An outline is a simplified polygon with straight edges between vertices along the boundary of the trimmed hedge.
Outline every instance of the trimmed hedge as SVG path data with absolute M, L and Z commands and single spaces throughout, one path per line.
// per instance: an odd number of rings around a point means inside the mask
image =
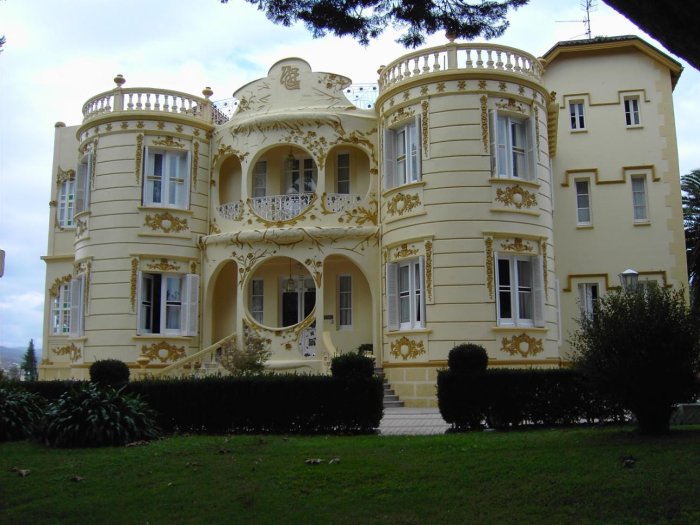
M 383 415 L 383 386 L 380 378 L 374 377 L 356 378 L 348 381 L 327 376 L 282 375 L 229 376 L 194 379 L 172 379 L 133 381 L 124 386 L 124 393 L 137 393 L 156 411 L 158 425 L 164 432 L 186 432 L 210 434 L 235 433 L 364 433 L 376 431 Z M 57 399 L 66 391 L 83 383 L 72 381 L 40 381 L 31 383 L 30 389 L 51 401 Z
M 334 357 L 331 361 L 331 371 L 332 377 L 342 380 L 369 380 L 373 376 L 375 363 L 373 359 L 358 354 L 348 353 Z
M 465 343 L 456 346 L 449 351 L 448 358 L 448 366 L 450 370 L 456 373 L 471 373 L 475 374 L 485 372 L 488 364 L 488 356 L 486 351 L 483 346 L 469 343 Z
M 90 380 L 102 386 L 109 386 L 117 388 L 129 383 L 130 371 L 126 363 L 116 359 L 104 359 L 95 361 L 89 368 Z
M 492 428 L 508 428 L 523 425 L 552 426 L 585 423 L 619 422 L 626 420 L 626 413 L 620 406 L 605 399 L 591 389 L 584 378 L 578 372 L 568 369 L 546 370 L 523 370 L 497 369 L 478 374 L 464 374 L 446 370 L 438 371 L 438 404 L 443 418 L 455 428 L 461 430 L 481 428 L 485 424 Z

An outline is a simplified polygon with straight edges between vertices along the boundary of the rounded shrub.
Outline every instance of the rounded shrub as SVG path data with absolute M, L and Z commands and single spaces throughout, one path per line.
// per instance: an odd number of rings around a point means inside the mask
M 128 383 L 130 374 L 128 366 L 122 361 L 115 359 L 97 360 L 91 365 L 89 371 L 91 381 L 102 386 L 120 387 Z
M 39 436 L 46 445 L 57 447 L 84 447 L 121 446 L 134 441 L 154 439 L 160 434 L 155 421 L 155 414 L 146 403 L 137 396 L 122 393 L 110 387 L 102 387 L 95 383 L 84 383 L 63 394 L 60 398 L 49 405 L 42 423 Z
M 374 361 L 370 358 L 351 353 L 347 353 L 333 358 L 331 362 L 331 372 L 333 377 L 341 380 L 358 379 L 371 379 L 374 373 Z
M 488 363 L 488 356 L 486 351 L 481 345 L 466 343 L 455 346 L 449 353 L 448 358 L 448 366 L 451 371 L 455 373 L 470 374 L 482 373 L 486 371 Z
M 46 403 L 41 396 L 17 388 L 0 388 L 0 442 L 26 439 L 32 435 L 41 419 Z

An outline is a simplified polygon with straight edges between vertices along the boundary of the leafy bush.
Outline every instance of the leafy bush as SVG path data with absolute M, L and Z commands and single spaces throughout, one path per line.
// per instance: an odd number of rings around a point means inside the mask
M 239 344 L 237 336 L 230 337 L 218 350 L 217 357 L 218 361 L 225 369 L 234 374 L 255 374 L 263 372 L 265 368 L 265 363 L 269 358 L 271 353 L 268 349 L 269 341 L 258 335 L 249 329 L 246 329 L 243 339 L 243 343 Z
M 0 387 L 0 442 L 25 439 L 31 436 L 40 420 L 46 403 L 42 397 L 20 389 Z
M 50 446 L 61 447 L 83 447 L 120 446 L 134 441 L 153 439 L 158 436 L 154 412 L 137 396 L 124 394 L 110 387 L 101 387 L 94 383 L 85 383 L 75 387 L 50 404 L 43 420 L 39 436 L 43 442 Z
M 573 338 L 574 364 L 601 393 L 619 403 L 634 414 L 641 433 L 666 433 L 669 429 L 669 421 L 674 404 L 688 401 L 693 398 L 695 377 L 700 370 L 700 328 L 697 315 L 687 306 L 683 291 L 653 286 L 630 293 L 621 291 L 608 294 L 598 299 L 594 316 L 584 316 L 578 321 L 579 327 Z
M 474 374 L 483 372 L 487 369 L 488 361 L 488 356 L 486 351 L 482 346 L 474 344 L 461 344 L 454 347 L 448 354 L 448 366 L 450 370 L 456 373 Z
M 91 381 L 102 386 L 109 386 L 118 388 L 129 382 L 130 372 L 128 366 L 122 361 L 115 359 L 96 360 L 90 367 L 89 372 Z
M 331 373 L 334 378 L 345 380 L 351 380 L 355 379 L 366 380 L 371 379 L 374 373 L 374 361 L 370 358 L 360 355 L 351 353 L 347 353 L 334 357 L 331 362 Z

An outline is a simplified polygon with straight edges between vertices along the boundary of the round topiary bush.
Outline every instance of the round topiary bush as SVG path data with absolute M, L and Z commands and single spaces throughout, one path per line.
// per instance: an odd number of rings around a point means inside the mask
M 102 386 L 120 387 L 129 382 L 130 371 L 127 365 L 122 361 L 114 359 L 96 360 L 90 367 L 89 372 L 91 381 Z
M 0 442 L 26 439 L 32 435 L 41 419 L 46 403 L 41 396 L 17 388 L 0 388 Z
M 372 359 L 352 353 L 348 353 L 333 358 L 331 362 L 331 373 L 334 378 L 345 380 L 354 379 L 371 379 L 374 373 L 374 362 Z
M 50 404 L 43 419 L 39 435 L 40 439 L 49 446 L 68 448 L 79 447 L 122 446 L 134 441 L 155 439 L 160 433 L 155 421 L 155 414 L 146 403 L 137 396 L 124 394 L 110 387 L 102 387 L 95 383 L 85 383 L 66 392 L 57 400 Z
M 448 358 L 448 366 L 451 371 L 455 373 L 473 374 L 486 372 L 488 362 L 488 356 L 486 350 L 480 345 L 466 343 L 455 346 L 449 353 Z

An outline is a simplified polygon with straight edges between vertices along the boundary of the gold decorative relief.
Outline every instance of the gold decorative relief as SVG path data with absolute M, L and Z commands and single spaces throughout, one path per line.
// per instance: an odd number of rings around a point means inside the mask
M 136 127 L 139 129 L 143 129 L 145 126 L 144 121 L 138 121 Z
M 478 86 L 480 90 L 484 90 L 487 89 L 487 81 L 485 80 L 479 80 L 478 85 Z
M 233 148 L 229 145 L 220 145 L 212 160 L 212 165 L 216 165 L 219 158 L 230 155 L 235 155 L 240 161 L 244 161 L 249 154 L 249 152 L 242 152 L 238 150 Z
M 290 66 L 282 66 L 282 73 L 280 79 L 280 84 L 284 86 L 288 90 L 295 90 L 300 89 L 299 67 Z
M 502 203 L 506 206 L 514 206 L 518 209 L 526 208 L 530 208 L 537 205 L 536 194 L 528 191 L 523 188 L 517 183 L 515 186 L 511 186 L 504 189 L 500 188 L 496 189 L 496 200 Z
M 524 333 L 519 334 L 521 335 L 515 335 L 509 338 L 505 337 L 502 338 L 502 343 L 501 350 L 511 355 L 519 355 L 523 357 L 533 356 L 544 351 L 542 340 L 531 337 Z
M 418 249 L 413 248 L 409 248 L 407 244 L 405 243 L 398 248 L 397 247 L 395 252 L 392 258 L 393 260 L 405 258 L 414 256 L 419 253 Z
M 81 356 L 81 350 L 73 343 L 62 347 L 55 348 L 52 350 L 55 355 L 61 356 L 68 355 L 71 362 L 76 362 Z
M 534 108 L 535 128 L 536 147 L 537 151 L 537 155 L 538 161 L 540 158 L 540 140 L 539 117 L 539 111 L 538 106 L 533 104 Z
M 396 193 L 387 204 L 387 212 L 393 216 L 398 214 L 400 216 L 408 212 L 421 205 L 420 199 L 418 195 L 409 195 L 401 193 Z
M 432 303 L 433 297 L 433 245 L 432 241 L 426 241 L 424 247 L 425 245 L 425 279 L 427 300 Z
M 436 88 L 439 93 L 445 92 L 446 86 L 444 82 L 438 82 Z
M 143 145 L 144 135 L 139 133 L 136 137 L 135 167 L 135 173 L 137 184 L 140 182 L 140 176 L 142 168 L 143 162 Z
M 390 125 L 394 125 L 398 122 L 415 117 L 415 110 L 412 108 L 403 108 L 403 107 L 391 115 L 390 120 Z
M 194 261 L 193 260 L 190 264 L 190 273 L 192 274 L 196 274 L 197 272 L 197 263 Z
M 218 225 L 215 218 L 210 219 L 209 228 L 209 233 L 210 235 L 214 234 L 218 234 L 222 232 Z
M 243 254 L 239 254 L 233 251 L 231 257 L 238 262 L 239 285 L 242 289 L 248 274 L 259 260 L 273 255 L 277 252 L 274 250 L 259 249 Z
M 408 359 L 414 359 L 419 356 L 426 353 L 423 341 L 417 341 L 408 339 L 405 335 L 403 337 L 391 342 L 391 347 L 390 354 L 397 358 L 402 358 L 404 361 Z
M 169 212 L 164 212 L 162 213 L 158 213 L 153 216 L 149 215 L 146 215 L 144 225 L 149 227 L 153 230 L 160 230 L 165 233 L 180 232 L 188 229 L 188 223 L 186 218 L 179 218 L 174 216 Z
M 540 252 L 542 257 L 543 265 L 543 275 L 544 283 L 545 297 L 548 298 L 548 270 L 547 247 L 547 240 L 543 238 L 540 241 Z
M 78 238 L 82 236 L 86 233 L 88 228 L 87 219 L 79 217 L 80 218 L 75 219 L 75 236 Z
M 466 81 L 464 80 L 459 80 L 457 84 L 458 91 L 459 90 L 465 90 L 466 88 Z
M 184 347 L 178 347 L 170 344 L 165 341 L 151 344 L 150 346 L 142 345 L 141 350 L 141 355 L 148 358 L 152 361 L 158 360 L 162 363 L 165 363 L 169 361 L 175 361 L 184 357 L 186 352 Z
M 532 253 L 534 249 L 532 245 L 529 244 L 529 242 L 525 241 L 521 238 L 515 237 L 511 243 L 509 239 L 501 243 L 501 248 L 508 251 L 514 251 L 520 253 L 527 252 Z
M 507 90 L 507 86 L 506 82 L 502 81 L 499 82 L 499 87 L 500 91 L 505 91 Z
M 484 151 L 487 152 L 489 140 L 488 139 L 488 110 L 487 106 L 488 98 L 486 95 L 480 96 L 481 121 L 482 143 L 483 143 Z M 482 82 L 486 81 L 480 81 L 480 87 Z
M 157 128 L 160 130 L 163 130 L 165 126 L 165 123 L 161 121 L 160 120 L 157 124 Z
M 429 124 L 429 102 L 425 99 L 421 104 L 422 109 L 421 128 L 421 137 L 423 150 L 423 154 L 424 158 L 429 158 L 428 152 L 429 136 L 428 138 Z
M 129 125 L 128 122 L 122 122 L 120 125 L 121 129 L 125 130 L 128 129 Z
M 50 297 L 58 297 L 60 289 L 63 285 L 69 283 L 72 279 L 72 275 L 68 274 L 70 275 L 65 275 L 56 279 L 53 283 L 49 290 Z
M 61 184 L 66 181 L 74 180 L 76 174 L 75 170 L 71 169 L 67 170 L 63 170 L 59 167 L 57 172 L 56 179 L 57 184 Z
M 182 133 L 184 128 L 183 127 L 183 126 L 179 124 L 177 125 L 176 126 L 176 130 L 178 133 Z
M 164 272 L 174 271 L 175 272 L 180 271 L 180 267 L 176 264 L 169 262 L 167 258 L 161 258 L 158 263 L 151 263 L 147 265 L 147 268 L 151 270 L 156 270 Z
M 489 293 L 489 297 L 493 300 L 494 294 L 494 268 L 493 245 L 493 240 L 490 236 L 485 239 L 485 252 L 486 268 L 487 286 Z
M 429 89 L 427 85 L 425 85 L 421 87 L 420 94 L 423 95 L 427 95 L 429 91 Z
M 154 140 L 153 143 L 154 145 L 163 147 L 176 148 L 180 149 L 185 148 L 185 144 L 180 142 L 176 142 L 172 137 L 168 136 L 163 139 L 159 140 Z
M 313 277 L 317 287 L 320 287 L 322 283 L 322 272 L 323 262 L 316 259 L 307 258 L 304 262 Z
M 525 90 L 524 86 L 520 85 L 518 88 L 518 92 L 520 95 L 524 95 L 525 91 Z
M 410 90 L 408 90 L 402 93 L 402 97 L 404 101 L 408 100 L 410 97 Z
M 506 102 L 498 102 L 495 104 L 497 108 L 513 112 L 517 112 L 523 114 L 527 113 L 526 109 L 521 104 L 516 102 L 513 98 L 509 98 Z
M 199 149 L 200 145 L 199 141 L 194 141 L 193 146 L 192 170 L 193 186 L 196 187 L 198 170 L 199 158 Z
M 135 306 L 136 295 L 137 289 L 137 283 L 139 260 L 136 258 L 131 258 L 131 270 L 130 293 L 130 300 L 132 311 L 134 310 Z

